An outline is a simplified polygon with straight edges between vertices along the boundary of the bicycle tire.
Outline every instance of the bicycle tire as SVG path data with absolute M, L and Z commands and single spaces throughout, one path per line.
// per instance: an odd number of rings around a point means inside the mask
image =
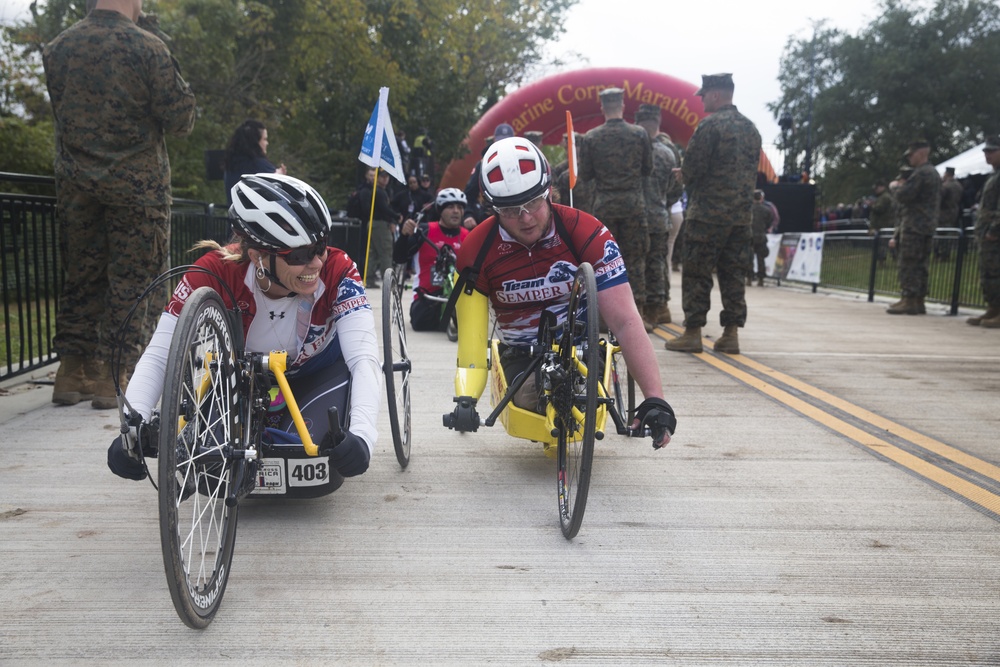
M 571 289 L 566 324 L 569 335 L 563 337 L 559 352 L 564 367 L 570 369 L 570 380 L 561 385 L 560 391 L 568 391 L 572 395 L 562 398 L 583 411 L 583 422 L 579 423 L 572 415 L 560 414 L 558 429 L 557 458 L 557 495 L 561 530 L 567 539 L 575 537 L 582 525 L 589 489 L 593 458 L 596 427 L 599 375 L 598 346 L 597 290 L 593 268 L 588 262 L 579 267 Z M 582 378 L 576 365 L 578 359 L 588 370 L 587 376 Z M 578 345 L 572 343 L 579 333 L 584 334 Z M 560 405 L 560 398 L 554 397 L 556 404 Z
M 169 350 L 161 409 L 159 445 L 159 507 L 161 544 L 168 587 L 177 613 L 188 628 L 203 629 L 211 623 L 221 603 L 231 569 L 237 527 L 238 505 L 227 503 L 234 469 L 231 445 L 239 439 L 237 376 L 232 338 L 243 333 L 231 331 L 229 315 L 218 293 L 204 286 L 190 295 L 179 317 Z
M 386 393 L 391 433 L 396 457 L 401 468 L 405 469 L 409 463 L 412 437 L 411 419 L 410 378 L 411 365 L 407 349 L 405 324 L 401 294 L 395 272 L 390 268 L 385 271 L 382 286 L 383 293 L 382 316 L 383 371 L 385 378 Z

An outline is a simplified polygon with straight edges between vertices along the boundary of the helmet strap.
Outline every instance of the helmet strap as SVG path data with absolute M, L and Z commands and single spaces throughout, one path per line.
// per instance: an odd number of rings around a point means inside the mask
M 295 296 L 296 293 L 280 281 L 277 276 L 276 261 L 276 254 L 269 254 L 270 262 L 270 269 L 268 277 L 273 283 L 291 292 L 288 296 Z

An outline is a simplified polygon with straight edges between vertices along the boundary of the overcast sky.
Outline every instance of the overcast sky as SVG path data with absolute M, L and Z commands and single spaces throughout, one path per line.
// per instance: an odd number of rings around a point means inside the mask
M 877 15 L 877 0 L 764 0 L 758 3 L 739 0 L 582 0 L 571 11 L 566 22 L 567 32 L 558 43 L 552 45 L 552 55 L 581 54 L 567 70 L 588 67 L 633 67 L 661 72 L 698 85 L 702 73 L 732 72 L 736 86 L 734 102 L 757 125 L 765 145 L 773 143 L 781 132 L 765 106 L 780 97 L 777 80 L 780 57 L 790 35 L 806 37 L 811 34 L 814 22 L 824 20 L 830 25 L 854 34 Z M 27 17 L 27 8 L 31 0 L 0 0 L 0 22 Z
M 697 0 L 681 2 L 666 0 L 581 0 L 571 12 L 566 23 L 567 32 L 553 48 L 554 55 L 575 51 L 584 57 L 566 69 L 590 67 L 632 67 L 657 71 L 700 86 L 702 74 L 732 72 L 735 84 L 734 104 L 757 125 L 765 146 L 776 141 L 781 131 L 765 105 L 780 98 L 778 78 L 781 57 L 789 37 L 806 38 L 812 34 L 814 22 L 825 20 L 827 25 L 855 34 L 877 16 L 879 4 L 876 0 L 767 0 L 758 3 L 741 0 Z

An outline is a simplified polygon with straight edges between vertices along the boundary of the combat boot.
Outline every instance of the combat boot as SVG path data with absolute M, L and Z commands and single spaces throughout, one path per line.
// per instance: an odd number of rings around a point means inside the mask
M 1000 329 L 1000 314 L 991 318 L 985 318 L 981 321 L 980 326 L 984 328 L 996 328 Z
M 738 325 L 727 325 L 722 336 L 717 341 L 714 346 L 715 351 L 728 354 L 739 354 Z
M 94 391 L 91 406 L 96 409 L 113 409 L 118 407 L 116 390 L 114 381 L 108 366 L 102 362 L 96 362 L 89 370 L 97 375 L 94 381 Z M 128 375 L 123 371 L 119 378 L 119 385 L 123 395 L 128 383 Z
M 647 333 L 653 332 L 655 325 L 649 321 L 646 315 L 646 309 L 637 302 L 636 306 L 643 324 L 644 328 Z
M 673 351 L 699 353 L 703 351 L 703 347 L 701 337 L 701 327 L 687 327 L 681 337 L 665 342 L 665 349 Z
M 657 305 L 647 303 L 645 316 L 648 321 L 655 325 L 662 324 L 668 324 L 672 322 L 672 319 L 668 303 L 665 302 Z
M 60 359 L 60 364 L 56 374 L 51 402 L 63 405 L 74 405 L 82 401 L 93 399 L 94 388 L 92 380 L 85 373 L 85 357 L 73 355 L 62 355 Z
M 757 286 L 762 287 L 764 287 L 764 277 L 760 276 L 762 277 L 758 277 Z
M 922 300 L 914 297 L 904 297 L 898 302 L 890 306 L 886 311 L 889 314 L 902 314 L 915 315 L 924 314 L 925 311 L 922 306 Z
M 1000 307 L 989 306 L 984 314 L 977 316 L 969 317 L 966 321 L 967 324 L 974 326 L 979 326 L 985 320 L 989 320 L 1000 316 Z

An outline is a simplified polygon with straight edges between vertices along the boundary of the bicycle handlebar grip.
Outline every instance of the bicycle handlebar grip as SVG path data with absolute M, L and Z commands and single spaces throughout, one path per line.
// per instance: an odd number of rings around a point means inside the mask
M 327 411 L 328 413 L 329 431 L 333 445 L 339 444 L 344 439 L 345 435 L 342 429 L 339 419 L 339 412 L 337 406 L 330 406 Z
M 477 431 L 480 424 L 480 418 L 476 408 L 476 399 L 466 396 L 454 397 L 454 401 L 458 404 L 452 413 L 447 413 L 443 415 L 443 425 L 448 428 L 462 432 Z

